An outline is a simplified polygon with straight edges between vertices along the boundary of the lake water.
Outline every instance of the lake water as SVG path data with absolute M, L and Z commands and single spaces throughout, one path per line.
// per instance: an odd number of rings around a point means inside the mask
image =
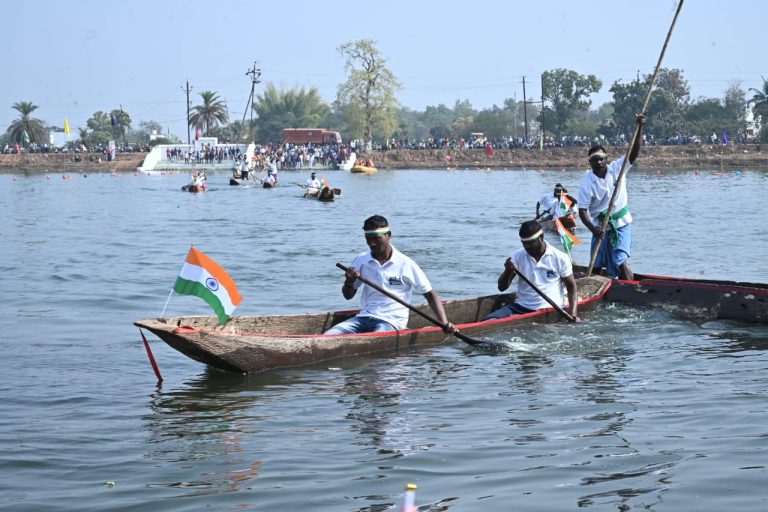
M 365 250 L 361 222 L 376 212 L 390 218 L 394 244 L 421 264 L 444 300 L 493 293 L 505 257 L 518 246 L 517 226 L 533 216 L 536 201 L 561 181 L 575 196 L 584 171 L 495 170 L 397 171 L 367 175 L 322 171 L 343 196 L 328 205 L 300 198 L 307 171 L 282 172 L 280 189 L 229 187 L 227 173 L 209 174 L 210 190 L 199 195 L 181 192 L 186 175 L 60 175 L 0 175 L 0 262 L 5 292 L 0 319 L 0 391 L 4 399 L 0 421 L 0 510 L 22 511 L 61 510 L 189 511 L 202 510 L 383 511 L 399 509 L 405 483 L 417 483 L 416 501 L 422 511 L 551 511 L 558 510 L 751 511 L 768 509 L 768 326 L 719 321 L 700 323 L 660 310 L 603 305 L 580 325 L 540 325 L 501 333 L 502 347 L 491 352 L 455 341 L 437 347 L 247 376 L 212 370 L 179 354 L 149 334 L 165 382 L 157 386 L 133 320 L 159 316 L 191 243 L 216 260 L 233 276 L 245 298 L 237 314 L 297 313 L 353 307 L 340 296 L 343 273 L 334 266 Z M 737 171 L 639 169 L 629 174 L 630 203 L 635 220 L 632 265 L 637 272 L 768 282 L 764 253 L 768 234 L 760 193 L 768 188 L 768 173 Z M 210 314 L 208 307 L 196 297 L 172 296 L 165 315 Z M 576 261 L 587 262 L 588 233 L 580 227 Z

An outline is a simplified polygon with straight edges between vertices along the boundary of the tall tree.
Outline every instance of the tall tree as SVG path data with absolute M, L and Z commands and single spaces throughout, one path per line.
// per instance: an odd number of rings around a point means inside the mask
M 285 91 L 277 89 L 272 83 L 268 83 L 263 94 L 257 96 L 253 106 L 259 117 L 258 137 L 261 142 L 270 142 L 280 140 L 283 128 L 336 128 L 331 126 L 320 126 L 328 115 L 330 108 L 322 99 L 317 89 L 313 87 L 307 91 L 304 87 Z
M 126 133 L 130 129 L 132 121 L 129 114 L 121 109 L 113 109 L 110 114 L 113 139 L 118 140 L 122 139 L 126 143 Z
M 752 98 L 748 101 L 751 105 L 754 116 L 761 128 L 760 133 L 761 141 L 768 142 L 768 81 L 763 77 L 763 84 L 761 90 L 750 88 L 749 91 L 754 93 Z
M 346 107 L 351 116 L 350 124 L 362 125 L 364 141 L 368 144 L 373 140 L 374 128 L 382 139 L 388 138 L 397 128 L 397 110 L 400 105 L 394 94 L 403 87 L 394 74 L 386 65 L 386 59 L 376 47 L 374 40 L 364 39 L 341 45 L 337 50 L 346 59 L 345 68 L 348 74 L 347 81 L 340 85 L 337 94 L 337 101 Z
M 589 97 L 592 93 L 598 92 L 602 86 L 602 82 L 594 75 L 580 75 L 576 71 L 565 69 L 556 69 L 542 73 L 543 99 L 551 104 L 544 106 L 540 114 L 540 120 L 544 125 L 545 130 L 551 131 L 557 136 L 567 134 L 570 122 L 580 113 L 584 116 L 588 111 L 591 104 Z
M 203 101 L 202 105 L 193 106 L 190 115 L 190 126 L 201 131 L 204 135 L 208 135 L 209 128 L 228 123 L 228 113 L 226 105 L 218 96 L 215 92 L 207 90 L 201 92 L 200 95 Z
M 92 131 L 90 135 L 90 142 L 93 144 L 107 145 L 109 141 L 114 139 L 113 127 L 111 121 L 111 117 L 102 111 L 97 111 L 87 120 L 86 124 Z
M 747 105 L 746 92 L 742 89 L 740 80 L 734 80 L 725 91 L 724 102 L 724 115 L 725 113 L 724 127 L 733 135 L 742 134 L 746 133 L 747 127 Z
M 31 113 L 35 111 L 38 107 L 31 102 L 17 102 L 11 107 L 18 112 L 21 118 L 12 121 L 6 132 L 11 142 L 15 143 L 26 144 L 33 142 L 40 144 L 49 142 L 48 130 L 45 127 L 43 121 L 30 117 Z

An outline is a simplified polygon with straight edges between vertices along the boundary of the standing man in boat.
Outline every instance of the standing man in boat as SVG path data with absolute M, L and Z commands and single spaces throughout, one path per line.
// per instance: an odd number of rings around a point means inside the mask
M 540 292 L 565 309 L 563 286 L 568 294 L 568 306 L 567 310 L 576 322 L 580 322 L 577 313 L 578 298 L 577 287 L 570 259 L 567 255 L 544 240 L 542 228 L 537 220 L 523 222 L 519 230 L 520 239 L 523 246 L 506 259 L 503 270 L 498 279 L 498 290 L 502 292 L 508 289 L 517 273 L 521 273 L 537 287 Z M 518 285 L 518 291 L 514 302 L 506 305 L 487 315 L 484 320 L 505 318 L 513 315 L 529 313 L 552 306 L 525 281 L 521 279 Z
M 600 246 L 594 266 L 597 274 L 604 266 L 608 275 L 614 278 L 631 280 L 634 276 L 628 264 L 631 251 L 631 228 L 632 218 L 628 205 L 628 198 L 626 186 L 626 179 L 622 179 L 610 217 L 607 234 L 601 229 L 603 221 L 610 203 L 626 155 L 608 163 L 607 152 L 602 145 L 594 145 L 588 152 L 589 163 L 592 169 L 583 179 L 579 192 L 579 216 L 585 226 L 593 235 L 590 254 L 593 254 L 596 246 Z M 642 141 L 642 128 L 645 121 L 645 114 L 639 113 L 636 117 L 639 128 L 628 155 L 627 173 L 638 156 Z
M 444 330 L 448 334 L 456 332 L 455 326 L 448 321 L 442 303 L 422 269 L 410 258 L 398 251 L 390 242 L 392 235 L 387 219 L 379 215 L 374 215 L 365 220 L 363 227 L 366 243 L 371 250 L 358 255 L 345 273 L 345 280 L 341 290 L 346 300 L 351 300 L 362 285 L 361 310 L 356 316 L 334 326 L 323 334 L 344 334 L 401 330 L 406 329 L 409 316 L 408 308 L 378 291 L 364 284 L 356 278 L 361 276 L 410 304 L 413 292 L 423 294 L 438 320 L 446 326 Z

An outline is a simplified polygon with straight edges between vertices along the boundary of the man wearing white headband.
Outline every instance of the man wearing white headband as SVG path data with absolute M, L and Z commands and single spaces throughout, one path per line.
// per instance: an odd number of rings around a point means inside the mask
M 370 250 L 360 254 L 354 259 L 345 274 L 345 280 L 341 290 L 343 295 L 348 301 L 354 297 L 358 289 L 362 286 L 361 311 L 354 317 L 335 325 L 323 334 L 343 334 L 400 330 L 406 329 L 409 315 L 408 308 L 378 291 L 364 284 L 357 278 L 361 276 L 370 281 L 406 302 L 410 304 L 414 292 L 424 296 L 438 320 L 446 326 L 446 333 L 455 333 L 455 326 L 449 322 L 437 293 L 433 290 L 430 282 L 422 270 L 414 261 L 397 250 L 390 242 L 392 236 L 387 219 L 379 215 L 375 215 L 365 220 L 363 228 L 366 242 Z
M 498 279 L 498 288 L 501 293 L 509 288 L 515 276 L 520 272 L 526 277 L 545 295 L 565 309 L 563 286 L 567 290 L 568 298 L 567 311 L 579 322 L 577 314 L 577 285 L 574 277 L 570 258 L 564 253 L 545 241 L 541 225 L 536 220 L 524 222 L 518 231 L 523 248 L 514 251 L 504 264 L 504 269 Z M 530 313 L 551 306 L 542 296 L 522 279 L 518 282 L 518 290 L 514 302 L 498 309 L 486 316 L 485 320 L 504 318 L 514 315 Z
M 587 174 L 583 180 L 579 192 L 579 216 L 585 226 L 593 235 L 590 254 L 594 254 L 595 246 L 600 245 L 594 268 L 597 274 L 603 266 L 611 277 L 631 280 L 633 275 L 628 263 L 631 251 L 631 230 L 632 216 L 629 209 L 626 185 L 626 179 L 622 179 L 609 217 L 608 232 L 604 232 L 601 228 L 623 164 L 625 156 L 608 163 L 606 151 L 602 145 L 595 145 L 588 152 L 589 161 L 592 171 Z M 642 139 L 642 128 L 646 117 L 642 114 L 637 114 L 638 130 L 630 151 L 627 172 L 638 156 Z

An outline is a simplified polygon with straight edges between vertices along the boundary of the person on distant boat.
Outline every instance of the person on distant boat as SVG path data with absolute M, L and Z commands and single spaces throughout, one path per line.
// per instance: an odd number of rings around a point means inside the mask
M 373 168 L 374 166 L 372 159 L 371 160 L 370 158 L 365 161 L 365 166 L 368 167 Z
M 244 181 L 247 181 L 249 177 L 249 169 L 247 161 L 248 160 L 244 157 L 241 162 L 240 165 L 240 172 L 241 176 Z
M 278 183 L 277 176 L 277 172 L 275 169 L 269 168 L 265 177 L 263 181 L 265 183 L 269 183 L 275 185 L 279 184 Z
M 516 274 L 521 273 L 554 302 L 565 309 L 563 287 L 567 290 L 568 299 L 567 311 L 578 322 L 577 310 L 578 294 L 570 257 L 545 241 L 541 225 L 535 219 L 523 223 L 519 230 L 520 240 L 523 246 L 506 259 L 503 272 L 499 276 L 497 284 L 499 292 L 503 292 L 510 286 Z M 504 318 L 514 315 L 530 313 L 551 306 L 543 297 L 526 282 L 522 278 L 518 284 L 518 290 L 514 302 L 501 307 L 487 315 L 484 320 Z
M 361 311 L 354 317 L 335 325 L 323 334 L 344 334 L 401 330 L 406 329 L 409 316 L 408 308 L 384 294 L 364 284 L 357 278 L 361 276 L 379 286 L 405 302 L 410 303 L 414 292 L 424 296 L 438 320 L 445 325 L 445 333 L 458 332 L 454 325 L 448 321 L 442 304 L 437 293 L 433 290 L 430 282 L 422 270 L 414 261 L 397 250 L 391 243 L 392 234 L 387 219 L 379 215 L 374 215 L 365 220 L 363 227 L 366 243 L 370 250 L 357 255 L 345 273 L 345 279 L 341 290 L 344 297 L 349 300 L 354 297 L 358 289 L 362 286 Z
M 588 151 L 589 164 L 593 170 L 583 179 L 579 192 L 579 216 L 585 226 L 593 234 L 590 255 L 594 253 L 596 247 L 600 246 L 593 268 L 598 273 L 603 266 L 610 277 L 633 280 L 633 274 L 627 261 L 630 257 L 632 217 L 628 205 L 628 196 L 626 186 L 626 179 L 622 179 L 610 214 L 607 233 L 602 230 L 602 225 L 619 177 L 626 155 L 608 163 L 606 149 L 601 145 L 594 145 Z M 636 115 L 638 127 L 637 134 L 628 155 L 627 173 L 638 156 L 642 142 L 642 130 L 645 119 L 644 114 L 640 113 Z
M 557 183 L 554 188 L 553 196 L 545 195 L 537 202 L 536 209 L 536 219 L 546 220 L 550 220 L 556 216 L 559 217 L 567 216 L 576 214 L 576 205 L 578 202 L 576 199 L 569 195 L 567 190 L 562 184 Z M 567 201 L 561 201 L 561 194 L 566 194 Z M 570 202 L 570 206 L 566 203 Z
M 306 195 L 310 196 L 314 196 L 318 194 L 323 186 L 322 182 L 317 176 L 315 172 L 312 172 L 310 178 L 307 179 L 306 186 L 307 192 L 306 190 Z

